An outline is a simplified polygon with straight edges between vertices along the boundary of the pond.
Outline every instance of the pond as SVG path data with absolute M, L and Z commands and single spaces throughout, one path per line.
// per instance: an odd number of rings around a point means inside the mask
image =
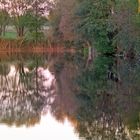
M 48 140 L 58 140 L 56 139 L 65 140 L 140 140 L 140 85 L 140 63 L 139 59 L 131 60 L 121 58 L 100 56 L 96 57 L 93 62 L 87 65 L 86 57 L 82 53 L 72 54 L 65 53 L 61 54 L 47 53 L 32 54 L 24 53 L 11 54 L 7 53 L 8 54 L 1 54 L 0 59 L 0 127 L 1 137 L 6 140 L 12 139 L 13 140 L 29 140 L 33 139 Z

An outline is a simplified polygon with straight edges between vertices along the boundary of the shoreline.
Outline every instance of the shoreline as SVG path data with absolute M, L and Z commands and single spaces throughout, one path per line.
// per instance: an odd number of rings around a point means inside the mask
M 58 47 L 57 46 L 55 47 L 28 47 L 22 48 L 24 47 L 18 48 L 0 48 L 0 53 L 45 53 L 43 52 L 50 53 L 74 53 L 77 51 L 73 48 Z

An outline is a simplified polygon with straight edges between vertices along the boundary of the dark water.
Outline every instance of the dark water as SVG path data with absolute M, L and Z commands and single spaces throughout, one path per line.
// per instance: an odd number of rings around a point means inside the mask
M 39 140 L 97 140 L 140 140 L 140 129 L 139 131 L 140 123 L 140 64 L 139 59 L 132 60 L 100 56 L 95 58 L 93 62 L 87 65 L 86 56 L 79 54 L 42 54 L 34 55 L 23 53 L 25 54 L 9 54 L 1 55 L 0 62 L 0 130 L 2 139 L 7 140 L 32 140 L 30 139 Z

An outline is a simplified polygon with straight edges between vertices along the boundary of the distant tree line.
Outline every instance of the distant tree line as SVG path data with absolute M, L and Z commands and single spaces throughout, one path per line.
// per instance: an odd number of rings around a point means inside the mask
M 46 25 L 48 20 L 47 19 L 47 15 L 53 6 L 53 3 L 48 0 L 49 1 L 43 0 L 0 0 L 0 35 L 4 35 L 6 30 L 6 28 L 9 24 L 9 26 L 14 26 L 15 30 L 16 30 L 17 36 L 21 38 L 28 34 L 28 36 L 37 40 L 43 36 L 42 31 L 42 27 Z

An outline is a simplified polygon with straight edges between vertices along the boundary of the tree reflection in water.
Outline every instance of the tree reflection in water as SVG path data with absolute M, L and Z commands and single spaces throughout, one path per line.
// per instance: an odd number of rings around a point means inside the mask
M 84 58 L 81 54 L 75 55 L 54 55 L 50 54 L 41 61 L 38 58 L 31 61 L 30 63 L 25 61 L 18 61 L 18 63 L 2 63 L 0 66 L 0 107 L 0 122 L 10 125 L 16 124 L 18 126 L 25 124 L 27 126 L 31 126 L 39 122 L 42 114 L 45 114 L 49 111 L 59 122 L 64 122 L 66 118 L 72 123 L 75 128 L 75 132 L 78 132 L 80 138 L 88 140 L 139 140 L 140 108 L 139 110 L 140 102 L 140 97 L 139 93 L 140 89 L 139 82 L 140 84 L 140 69 L 139 62 L 136 60 L 132 63 L 122 59 L 110 57 L 98 56 L 88 68 L 85 68 L 84 62 Z
M 54 98 L 54 90 L 51 89 L 54 88 L 55 84 L 55 78 L 53 74 L 51 74 L 47 68 L 45 69 L 42 67 L 37 67 L 35 68 L 31 71 L 21 63 L 16 64 L 18 65 L 7 65 L 8 70 L 10 71 L 6 73 L 2 73 L 0 76 L 0 121 L 8 124 L 9 125 L 15 124 L 18 126 L 25 124 L 28 126 L 30 125 L 34 125 L 35 123 L 39 122 L 43 108 L 50 104 L 51 104 Z
M 87 69 L 82 72 L 79 77 L 78 84 L 80 87 L 78 98 L 81 103 L 81 106 L 77 114 L 78 126 L 77 124 L 76 130 L 79 134 L 79 136 L 89 140 L 138 140 L 140 137 L 140 133 L 139 129 L 140 125 L 140 104 L 139 97 L 140 97 L 139 93 L 140 89 L 139 85 L 140 79 L 138 75 L 140 74 L 140 68 L 138 62 L 134 63 L 131 63 L 126 60 L 125 61 L 118 58 L 110 58 L 102 56 L 95 59 L 93 64 Z M 119 80 L 116 81 L 109 77 L 108 76 L 108 71 L 111 72 L 118 77 Z M 134 64 L 136 65 L 130 65 Z
M 64 59 L 65 57 L 61 55 L 56 55 L 48 54 L 43 60 L 43 61 L 39 58 L 35 58 L 29 61 L 28 59 L 23 61 L 24 60 L 18 61 L 5 63 L 1 63 L 0 76 L 1 80 L 0 87 L 1 91 L 0 96 L 0 122 L 5 123 L 11 126 L 12 125 L 20 126 L 22 125 L 31 126 L 40 122 L 41 115 L 46 114 L 49 110 L 53 116 L 60 122 L 64 122 L 66 118 L 71 122 L 76 124 L 75 118 L 77 106 L 75 95 L 73 91 L 74 85 L 73 80 L 77 70 L 71 58 Z

